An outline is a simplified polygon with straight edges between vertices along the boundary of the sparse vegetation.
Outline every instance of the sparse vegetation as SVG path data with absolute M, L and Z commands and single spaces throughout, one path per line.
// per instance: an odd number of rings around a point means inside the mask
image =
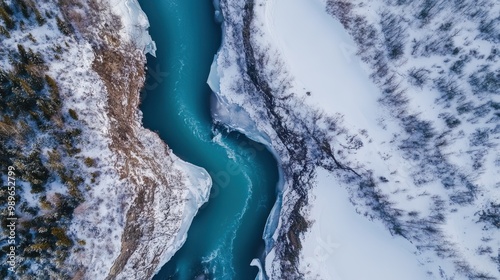
M 489 64 L 481 67 L 478 71 L 472 74 L 469 78 L 469 82 L 475 94 L 500 94 L 500 70 L 498 69 L 495 71 L 491 71 Z
M 454 116 L 450 115 L 446 115 L 445 118 L 445 122 L 448 127 L 451 128 L 451 129 L 456 127 L 461 124 L 461 121 L 457 118 Z
M 430 71 L 424 68 L 418 68 L 418 69 L 414 67 L 409 70 L 409 73 L 410 83 L 418 87 L 421 87 L 425 85 L 429 78 L 428 77 Z
M 73 109 L 69 109 L 68 114 L 69 112 L 70 117 L 75 120 L 78 120 L 78 116 L 75 110 Z
M 6 6 L 4 4 L 1 8 L 0 6 L 0 16 L 2 19 L 4 23 L 7 28 L 12 30 L 15 26 L 15 23 L 11 16 L 11 14 L 7 13 L 7 12 L 4 7 Z
M 406 35 L 406 31 L 404 29 L 405 24 L 402 17 L 399 17 L 389 12 L 383 12 L 381 15 L 381 23 L 380 23 L 385 42 L 385 45 L 387 49 L 388 57 L 391 59 L 396 60 L 402 57 L 404 53 Z
M 95 159 L 88 157 L 86 157 L 84 161 L 85 165 L 88 167 L 94 167 L 96 166 L 96 162 Z
M 488 227 L 489 226 L 492 226 L 496 228 L 496 229 L 500 229 L 500 204 L 496 204 L 492 202 L 486 209 L 481 211 L 481 212 L 476 213 L 479 217 L 478 222 L 486 223 Z
M 57 25 L 60 31 L 67 36 L 70 36 L 73 32 L 71 30 L 69 25 L 62 19 L 58 17 L 56 17 Z

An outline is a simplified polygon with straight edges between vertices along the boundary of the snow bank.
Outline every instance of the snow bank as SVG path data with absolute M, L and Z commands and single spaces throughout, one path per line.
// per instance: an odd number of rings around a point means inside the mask
M 261 262 L 257 259 L 253 259 L 250 265 L 253 266 L 257 267 L 259 270 L 258 274 L 255 279 L 256 280 L 264 280 L 266 279 L 264 273 Z
M 136 44 L 138 48 L 143 50 L 145 54 L 149 53 L 155 57 L 156 45 L 147 31 L 150 25 L 147 16 L 142 10 L 137 0 L 110 0 L 110 5 L 114 13 L 120 16 L 124 27 L 120 32 L 121 37 Z
M 199 209 L 204 203 L 208 201 L 212 184 L 211 178 L 206 170 L 202 168 L 186 162 L 175 156 L 175 163 L 179 169 L 183 171 L 186 177 L 185 178 L 184 184 L 187 188 L 187 192 L 184 197 L 185 203 L 183 204 L 182 215 L 182 223 L 178 231 L 175 235 L 172 241 L 163 257 L 163 261 L 160 262 L 156 269 L 155 274 L 159 272 L 160 270 L 173 256 L 182 246 L 185 242 L 187 238 L 187 234 L 190 226 Z
M 245 135 L 252 140 L 263 144 L 270 148 L 270 137 L 265 133 L 258 129 L 257 125 L 254 120 L 244 108 L 227 100 L 224 95 L 221 94 L 221 79 L 228 79 L 223 76 L 228 74 L 228 71 L 218 65 L 218 56 L 216 54 L 212 63 L 207 83 L 214 94 L 214 99 L 211 103 L 211 108 L 212 116 L 215 122 L 222 123 L 228 127 Z

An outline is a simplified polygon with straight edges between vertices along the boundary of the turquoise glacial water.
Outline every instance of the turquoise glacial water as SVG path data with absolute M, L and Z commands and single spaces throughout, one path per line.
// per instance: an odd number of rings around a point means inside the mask
M 271 154 L 264 146 L 254 142 L 237 132 L 227 132 L 224 128 L 213 125 L 210 113 L 210 90 L 206 83 L 213 57 L 217 50 L 221 41 L 221 28 L 214 20 L 214 9 L 210 0 L 141 0 L 140 4 L 150 20 L 150 32 L 157 45 L 157 58 L 148 57 L 148 75 L 143 93 L 141 107 L 145 127 L 158 132 L 160 136 L 178 156 L 187 161 L 205 168 L 212 176 L 213 186 L 209 202 L 202 207 L 193 222 L 184 245 L 154 278 L 155 280 L 174 279 L 255 279 L 258 269 L 249 265 L 252 259 L 259 257 L 265 247 L 262 239 L 265 223 L 276 197 L 276 185 L 278 181 L 277 163 Z

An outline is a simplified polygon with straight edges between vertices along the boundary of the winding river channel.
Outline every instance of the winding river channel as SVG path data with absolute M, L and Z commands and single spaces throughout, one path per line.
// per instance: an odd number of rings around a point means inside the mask
M 140 4 L 151 22 L 150 33 L 157 45 L 157 58 L 148 57 L 148 73 L 141 106 L 144 126 L 159 133 L 160 137 L 168 144 L 175 154 L 183 159 L 206 169 L 212 177 L 213 185 L 209 202 L 202 207 L 193 221 L 185 244 L 154 278 L 155 280 L 174 279 L 255 279 L 258 269 L 250 265 L 252 259 L 261 257 L 264 246 L 262 235 L 266 221 L 276 198 L 276 185 L 278 181 L 277 162 L 265 147 L 236 132 L 228 132 L 225 128 L 214 125 L 210 113 L 210 89 L 206 83 L 212 61 L 221 41 L 221 29 L 214 19 L 214 9 L 211 0 L 141 0 Z

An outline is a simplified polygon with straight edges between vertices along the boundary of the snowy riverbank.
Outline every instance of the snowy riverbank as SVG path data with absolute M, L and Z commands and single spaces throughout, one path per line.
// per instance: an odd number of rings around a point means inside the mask
M 113 265 L 111 274 L 118 279 L 143 278 L 150 278 L 181 248 L 187 237 L 187 232 L 193 219 L 201 205 L 208 201 L 211 185 L 211 178 L 204 169 L 183 161 L 173 154 L 160 139 L 157 134 L 142 128 L 140 111 L 138 112 L 132 126 L 141 146 L 147 147 L 138 154 L 141 169 L 136 170 L 142 174 L 128 174 L 133 183 L 129 188 L 135 189 L 136 193 L 134 201 L 126 213 L 127 217 L 127 222 L 124 226 L 125 233 L 122 237 L 122 252 L 115 258 L 109 258 Z M 149 24 L 147 17 L 136 0 L 109 1 L 113 12 L 120 17 L 123 27 L 120 34 L 123 43 L 131 42 L 137 48 L 143 51 L 144 55 L 148 53 L 154 56 L 156 49 L 155 43 L 147 31 Z M 131 93 L 135 96 L 126 103 L 131 104 L 130 110 L 138 111 L 139 91 Z M 139 231 L 140 235 L 124 236 L 130 233 L 131 227 L 133 231 Z M 130 238 L 138 238 L 138 240 L 127 241 Z M 132 247 L 128 246 L 129 242 L 136 244 Z M 107 275 L 101 272 L 100 277 Z M 118 152 L 123 148 L 118 146 Z M 94 258 L 100 254 L 94 254 Z
M 391 13 L 384 13 L 385 1 L 352 4 L 341 1 L 228 0 L 220 2 L 224 17 L 224 41 L 211 72 L 216 72 L 219 82 L 213 89 L 217 93 L 216 118 L 234 128 L 251 134 L 266 135 L 265 140 L 277 154 L 284 171 L 283 203 L 278 226 L 273 236 L 273 248 L 266 259 L 265 269 L 270 278 L 304 277 L 318 262 L 316 233 L 327 225 L 327 230 L 342 236 L 355 236 L 360 231 L 384 244 L 393 244 L 394 252 L 373 256 L 374 264 L 412 267 L 411 271 L 419 271 L 416 278 L 487 277 L 495 275 L 495 239 L 491 230 L 482 231 L 478 223 L 485 223 L 484 229 L 495 229 L 490 223 L 498 206 L 498 182 L 493 182 L 496 172 L 492 159 L 499 156 L 493 148 L 498 144 L 497 129 L 494 124 L 497 119 L 489 107 L 498 105 L 493 95 L 472 95 L 479 90 L 477 82 L 490 65 L 480 69 L 477 63 L 469 64 L 471 88 L 462 91 L 442 85 L 448 78 L 442 70 L 461 48 L 454 48 L 447 57 L 436 45 L 427 47 L 441 56 L 433 62 L 443 65 L 432 65 L 425 52 L 420 57 L 393 38 L 407 39 L 394 33 L 406 32 L 425 43 L 433 37 L 432 29 L 397 17 L 398 13 L 412 19 L 412 13 L 426 4 L 421 2 L 392 8 Z M 354 205 L 342 207 L 345 216 L 333 216 L 340 222 L 360 214 L 356 230 L 345 225 L 329 225 L 330 220 L 318 218 L 318 205 L 324 205 L 329 212 L 340 209 L 327 207 L 322 199 L 328 195 L 339 195 Z M 475 29 L 463 28 L 453 33 L 473 34 L 479 40 L 464 45 L 477 60 L 495 61 L 494 51 L 487 57 L 493 38 L 486 34 L 475 35 Z M 358 276 L 355 271 L 335 270 L 337 264 L 344 267 L 348 264 L 334 257 L 325 259 L 318 257 L 333 269 L 324 273 L 338 273 L 347 279 Z M 369 273 L 372 278 L 408 279 L 403 270 L 374 270 Z M 443 23 L 447 14 L 432 10 L 436 16 L 435 27 Z M 451 77 L 462 70 L 456 70 L 466 63 L 464 58 L 451 67 Z M 430 83 L 425 96 L 416 83 Z M 388 232 L 377 232 L 373 228 L 378 223 L 383 224 Z M 326 190 L 324 186 L 331 183 L 343 191 Z M 460 120 L 454 117 L 450 105 L 456 106 Z M 444 37 L 452 33 L 449 28 L 440 27 Z M 470 164 L 467 154 L 471 155 L 478 164 Z M 487 86 L 480 88 L 485 92 L 493 91 Z M 474 117 L 462 115 L 474 110 Z M 462 46 L 465 41 L 455 40 L 455 44 Z M 352 255 L 362 254 L 353 247 Z M 335 232 L 337 227 L 343 227 L 343 233 Z M 463 96 L 452 102 L 454 94 Z M 461 122 L 460 132 L 453 131 Z M 428 44 L 439 44 L 438 38 Z M 424 40 L 420 33 L 429 33 Z M 345 245 L 353 240 L 343 239 Z M 469 136 L 460 139 L 459 133 Z M 381 248 L 371 247 L 374 253 Z M 344 258 L 355 263 L 356 259 Z

